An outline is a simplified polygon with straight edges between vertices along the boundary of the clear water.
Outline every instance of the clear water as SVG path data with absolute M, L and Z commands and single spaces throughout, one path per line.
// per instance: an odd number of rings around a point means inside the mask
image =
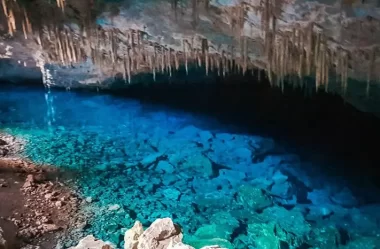
M 225 127 L 211 118 L 198 116 L 158 106 L 146 105 L 134 100 L 113 97 L 108 95 L 55 91 L 47 93 L 42 89 L 20 87 L 16 88 L 0 88 L 0 130 L 28 139 L 25 155 L 33 161 L 66 168 L 78 172 L 73 177 L 83 197 L 91 197 L 92 201 L 88 204 L 87 211 L 91 213 L 91 219 L 85 228 L 74 233 L 94 234 L 98 238 L 111 241 L 122 248 L 123 233 L 138 219 L 147 227 L 155 218 L 170 217 L 183 227 L 186 242 L 198 248 L 204 245 L 218 244 L 230 248 L 254 248 L 261 249 L 294 248 L 358 248 L 363 249 L 380 248 L 380 204 L 360 205 L 360 197 L 354 196 L 344 181 L 322 175 L 321 167 L 314 162 L 301 161 L 297 155 L 289 154 L 270 138 L 265 138 L 258 135 L 238 134 L 230 127 Z

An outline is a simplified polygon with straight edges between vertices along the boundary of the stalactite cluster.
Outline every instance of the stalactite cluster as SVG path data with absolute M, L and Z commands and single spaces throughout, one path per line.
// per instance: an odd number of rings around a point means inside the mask
M 145 31 L 131 29 L 123 30 L 112 28 L 95 27 L 84 22 L 80 30 L 74 30 L 59 22 L 46 24 L 33 25 L 26 9 L 18 4 L 17 0 L 1 0 L 3 11 L 7 21 L 8 32 L 12 37 L 17 30 L 22 30 L 25 39 L 34 38 L 37 43 L 44 51 L 46 63 L 58 63 L 62 65 L 68 65 L 82 62 L 90 58 L 94 64 L 103 70 L 114 73 L 122 72 L 125 82 L 131 82 L 132 75 L 141 72 L 150 71 L 155 79 L 158 72 L 165 73 L 170 76 L 183 65 L 188 74 L 190 65 L 203 68 L 207 76 L 212 71 L 223 77 L 228 74 L 245 73 L 249 70 L 265 69 L 271 85 L 284 88 L 285 82 L 301 87 L 305 84 L 304 80 L 305 76 L 315 76 L 315 88 L 328 90 L 331 79 L 334 73 L 344 92 L 346 92 L 350 66 L 352 58 L 352 51 L 341 46 L 332 46 L 329 39 L 318 25 L 312 22 L 304 26 L 296 25 L 289 31 L 279 30 L 278 22 L 281 18 L 281 0 L 261 0 L 259 5 L 254 5 L 252 1 L 245 1 L 235 7 L 228 7 L 227 12 L 230 18 L 231 35 L 235 37 L 235 43 L 231 44 L 218 46 L 204 37 L 196 36 L 182 39 L 182 50 L 171 48 L 163 42 L 152 41 L 147 39 L 148 35 Z M 254 11 L 256 15 L 261 17 L 261 39 L 265 60 L 258 62 L 253 51 L 255 51 L 253 34 L 249 35 L 243 28 L 250 24 L 247 15 L 247 11 Z M 369 95 L 370 85 L 378 73 L 374 71 L 376 67 L 376 47 L 365 52 L 368 58 L 367 87 L 367 96 Z M 210 0 L 190 0 L 194 28 L 200 23 L 200 8 L 209 9 Z M 56 0 L 57 7 L 65 11 L 66 0 Z M 179 5 L 179 0 L 171 0 L 172 9 L 176 12 Z M 257 70 L 258 77 L 262 80 L 261 70 Z

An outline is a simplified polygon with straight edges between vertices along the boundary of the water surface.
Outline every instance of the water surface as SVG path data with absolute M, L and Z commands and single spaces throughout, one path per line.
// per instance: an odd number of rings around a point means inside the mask
M 364 197 L 355 195 L 344 180 L 343 173 L 340 179 L 326 176 L 318 162 L 300 160 L 299 156 L 269 137 L 238 133 L 239 129 L 224 126 L 212 118 L 184 112 L 161 106 L 154 106 L 131 99 L 121 98 L 103 94 L 70 92 L 24 87 L 4 88 L 0 88 L 0 130 L 25 138 L 28 142 L 25 151 L 25 156 L 36 162 L 54 165 L 77 172 L 73 180 L 88 203 L 87 211 L 91 213 L 89 224 L 82 230 L 73 232 L 92 234 L 104 240 L 109 240 L 121 247 L 124 232 L 138 219 L 146 226 L 159 217 L 170 217 L 184 228 L 185 241 L 198 248 L 204 245 L 217 244 L 230 248 L 327 248 L 379 248 L 380 244 L 380 205 L 367 203 Z

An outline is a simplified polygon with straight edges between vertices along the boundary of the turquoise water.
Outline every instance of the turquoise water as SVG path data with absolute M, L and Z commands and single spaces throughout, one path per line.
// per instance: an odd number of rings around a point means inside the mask
M 323 249 L 340 248 L 380 248 L 380 205 L 375 204 L 367 205 L 341 180 L 323 175 L 320 165 L 311 161 L 301 161 L 299 155 L 293 154 L 271 138 L 258 135 L 238 134 L 236 129 L 224 126 L 211 118 L 153 105 L 143 104 L 138 101 L 99 94 L 58 91 L 53 90 L 48 93 L 43 89 L 26 87 L 0 88 L 0 130 L 22 137 L 28 141 L 24 155 L 36 162 L 49 164 L 74 171 L 73 180 L 88 203 L 86 209 L 90 218 L 86 227 L 73 233 L 93 234 L 98 238 L 111 241 L 121 248 L 124 231 L 131 227 L 137 218 L 147 227 L 155 218 L 170 217 L 183 228 L 186 242 L 198 248 L 204 245 L 217 244 L 230 248 L 254 248 L 261 249 L 294 248 L 319 248 Z M 68 238 L 66 246 L 71 244 Z

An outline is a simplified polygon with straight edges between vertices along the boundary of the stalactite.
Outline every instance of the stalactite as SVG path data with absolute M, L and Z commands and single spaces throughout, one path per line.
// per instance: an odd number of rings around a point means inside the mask
M 4 16 L 8 18 L 8 10 L 7 12 L 8 9 L 6 4 L 6 0 L 2 0 L 2 4 L 3 8 Z
M 61 60 L 61 63 L 64 64 L 65 64 L 65 62 L 64 58 L 62 45 L 59 33 L 60 32 L 56 30 L 56 37 L 58 44 L 59 55 Z
M 280 69 L 281 51 L 281 43 L 276 42 L 275 50 L 275 61 L 274 65 L 275 75 L 276 83 L 276 87 L 279 87 L 280 85 Z
M 234 46 L 231 46 L 230 49 L 231 59 L 228 64 L 228 67 L 229 71 L 233 72 L 234 68 L 234 63 L 235 59 L 234 52 Z
M 202 63 L 199 51 L 198 49 L 195 50 L 195 54 L 197 61 L 197 63 L 199 67 L 202 67 Z
M 26 39 L 28 39 L 26 28 L 25 22 L 23 20 L 22 22 L 22 28 L 25 40 Z
M 73 57 L 71 53 L 71 49 L 69 43 L 69 39 L 67 29 L 64 34 L 65 40 L 65 44 L 67 57 L 69 62 L 72 62 L 73 61 Z
M 210 59 L 210 67 L 211 71 L 213 71 L 214 73 L 215 69 L 215 56 L 212 54 L 209 55 Z
M 76 63 L 78 58 L 76 52 L 74 45 L 72 36 L 70 34 L 69 39 L 69 45 L 72 57 L 73 62 Z
M 153 65 L 153 80 L 156 81 L 156 68 L 157 60 L 156 62 L 157 58 L 157 55 L 156 46 L 154 46 L 154 50 Z
M 217 54 L 216 63 L 218 75 L 219 77 L 221 74 L 221 69 L 220 71 L 221 65 L 221 58 L 220 54 Z
M 347 86 L 348 70 L 348 55 L 346 51 L 343 52 L 342 65 L 342 74 L 343 92 L 343 96 L 346 96 L 347 89 L 348 85 Z
M 268 46 L 267 51 L 267 71 L 270 84 L 272 87 L 273 82 L 272 63 L 273 48 L 272 46 Z M 269 34 L 267 38 L 267 42 L 268 44 L 272 44 L 271 38 L 272 38 L 270 34 L 268 33 Z
M 284 56 L 284 78 L 283 82 L 285 80 L 285 76 L 290 74 L 289 70 L 290 72 L 289 68 L 290 68 L 289 62 L 290 56 L 289 49 L 290 51 L 290 43 L 289 38 L 287 35 L 285 38 Z M 282 84 L 282 89 L 284 88 L 284 84 Z
M 33 32 L 32 25 L 33 24 L 31 24 L 26 11 L 25 8 L 23 9 L 25 21 L 26 27 L 26 29 L 28 33 L 32 33 Z
M 9 33 L 12 37 L 13 36 L 15 31 L 16 31 L 16 23 L 14 13 L 12 9 L 10 9 L 9 12 L 9 22 L 8 20 Z
M 165 53 L 164 48 L 161 44 L 161 48 L 160 61 L 161 73 L 164 73 L 165 69 L 165 57 L 164 59 Z
M 329 73 L 331 62 L 331 55 L 328 50 L 327 52 L 326 50 L 326 55 L 325 72 L 325 80 L 324 78 L 325 86 L 325 92 L 328 92 L 329 90 L 329 77 L 330 71 Z
M 312 23 L 309 25 L 308 32 L 308 41 L 306 53 L 306 73 L 307 75 L 311 75 L 312 59 L 312 55 L 313 37 L 313 31 L 314 23 Z
M 209 68 L 209 55 L 208 51 L 206 51 L 205 56 L 205 64 L 206 76 L 208 76 Z
M 375 50 L 373 47 L 368 57 L 369 57 L 368 65 L 367 80 L 366 93 L 366 97 L 369 98 L 370 89 L 370 85 L 372 77 L 374 64 L 375 58 Z
M 131 84 L 131 63 L 132 65 L 131 61 L 130 50 L 128 47 L 127 52 L 126 63 L 127 71 L 128 83 Z
M 299 61 L 298 74 L 300 81 L 301 87 L 303 87 L 304 69 L 304 35 L 302 31 L 300 31 L 299 34 L 300 38 L 299 39 Z
M 170 78 L 172 75 L 172 69 L 171 60 L 172 62 L 171 55 L 171 50 L 169 47 L 168 52 L 168 60 L 169 74 Z
M 244 57 L 243 68 L 243 74 L 245 74 L 247 70 L 248 53 L 247 48 L 247 38 L 248 37 L 244 36 L 243 43 L 243 53 Z
M 314 62 L 316 65 L 317 61 L 316 61 L 319 57 L 318 58 L 319 53 L 320 45 L 321 34 L 319 33 L 317 33 L 316 36 L 316 40 L 314 48 L 314 54 L 315 62 Z
M 324 86 L 326 82 L 325 83 L 326 70 L 325 72 L 326 66 L 325 68 L 326 64 L 326 45 L 327 44 L 323 43 L 323 51 L 322 49 L 321 54 L 321 82 Z
M 183 40 L 183 47 L 185 59 L 185 65 L 186 75 L 188 75 L 188 58 L 186 46 L 186 42 L 187 41 Z
M 222 54 L 222 69 L 223 77 L 225 77 L 226 73 L 226 63 L 225 56 L 225 52 L 223 49 Z
M 175 67 L 178 72 L 179 69 L 179 62 L 177 52 L 175 51 L 174 53 Z
M 112 65 L 116 64 L 115 63 L 116 58 L 115 45 L 114 30 L 112 29 L 109 31 L 110 35 L 110 51 L 111 55 Z
M 64 4 L 65 6 L 65 0 L 56 0 L 57 2 L 57 6 L 62 9 L 63 13 L 64 11 L 64 6 L 65 8 Z

